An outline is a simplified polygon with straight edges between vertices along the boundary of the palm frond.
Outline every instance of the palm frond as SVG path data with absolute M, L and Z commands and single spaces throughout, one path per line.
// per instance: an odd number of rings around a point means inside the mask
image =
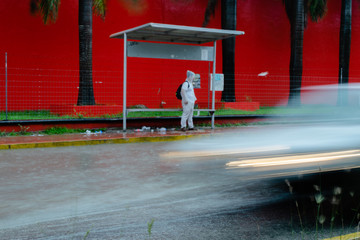
M 58 8 L 60 4 L 60 0 L 40 0 L 39 2 L 39 6 L 40 12 L 42 16 L 43 21 L 46 25 L 49 22 L 55 22 L 57 18 L 58 14 Z
M 106 0 L 93 0 L 93 10 L 94 14 L 99 16 L 104 20 L 106 13 Z
M 292 0 L 283 0 L 283 3 L 285 7 L 285 9 L 288 19 L 290 22 L 294 21 L 294 11 L 296 7 L 296 2 Z M 307 20 L 308 4 L 307 2 L 312 0 L 304 0 L 304 19 L 303 17 L 304 24 L 304 28 L 308 27 L 307 26 Z
M 139 15 L 143 13 L 144 11 L 148 9 L 148 0 L 118 0 L 126 10 L 130 13 L 134 15 Z M 176 1 L 181 1 L 179 0 L 173 0 Z M 185 0 L 180 0 L 183 1 Z M 190 0 L 186 0 L 188 1 Z
M 205 27 L 207 26 L 210 20 L 210 17 L 214 15 L 215 15 L 215 9 L 218 1 L 216 0 L 208 0 L 207 9 L 206 7 L 204 19 L 202 26 Z
M 310 17 L 312 21 L 317 22 L 325 16 L 327 9 L 327 0 L 308 0 L 307 6 L 310 14 Z

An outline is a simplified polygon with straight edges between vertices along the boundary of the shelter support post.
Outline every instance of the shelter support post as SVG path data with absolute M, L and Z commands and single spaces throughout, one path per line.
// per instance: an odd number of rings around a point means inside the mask
M 7 71 L 7 51 L 5 54 L 5 96 L 6 94 L 5 98 L 6 104 L 5 102 L 6 108 L 6 122 L 8 119 L 8 78 L 7 74 L 8 76 Z
M 128 34 L 124 33 L 124 53 L 123 72 L 123 131 L 126 131 L 126 127 L 127 109 L 127 35 Z
M 212 109 L 215 109 L 215 83 L 216 65 L 216 41 L 214 41 L 214 45 L 213 52 L 214 50 L 213 57 L 214 55 L 213 64 L 213 69 L 212 86 Z M 214 111 L 211 115 L 211 128 L 214 129 L 215 119 L 215 115 Z

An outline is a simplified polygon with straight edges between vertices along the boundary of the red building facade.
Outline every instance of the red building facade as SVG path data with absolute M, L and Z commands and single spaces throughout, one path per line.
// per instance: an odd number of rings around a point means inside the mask
M 52 104 L 76 104 L 79 80 L 78 0 L 61 0 L 57 22 L 47 25 L 43 24 L 41 17 L 30 13 L 30 1 L 17 1 L 7 0 L 0 2 L 0 110 L 5 111 L 5 53 L 7 53 L 7 76 L 8 110 L 32 110 L 49 109 Z M 237 101 L 257 101 L 263 106 L 275 106 L 280 100 L 289 97 L 290 24 L 281 0 L 237 0 L 237 30 L 244 31 L 245 35 L 236 38 L 235 75 L 235 91 Z M 93 81 L 96 104 L 122 105 L 123 41 L 116 39 L 109 39 L 110 34 L 151 22 L 201 27 L 208 0 L 145 0 L 137 1 L 137 5 L 129 0 L 108 0 L 106 15 L 104 20 L 97 16 L 93 16 Z M 201 89 L 196 90 L 199 102 L 208 102 L 208 73 L 212 72 L 210 63 L 194 61 L 141 59 L 137 58 L 128 58 L 128 106 L 142 104 L 152 108 L 181 106 L 175 95 L 176 88 L 185 78 L 186 69 L 201 74 Z M 339 59 L 339 40 L 341 5 L 341 0 L 328 0 L 327 12 L 324 18 L 317 23 L 309 21 L 304 32 L 303 57 L 303 71 L 302 86 L 338 83 Z M 359 82 L 360 72 L 357 66 L 360 59 L 360 48 L 357 43 L 360 37 L 360 9 L 359 2 L 353 0 L 352 15 L 352 32 L 349 82 Z M 221 28 L 221 7 L 219 3 L 209 24 L 209 28 Z M 222 73 L 221 52 L 220 40 L 217 45 L 217 72 Z M 216 99 L 220 101 L 221 93 L 216 93 Z

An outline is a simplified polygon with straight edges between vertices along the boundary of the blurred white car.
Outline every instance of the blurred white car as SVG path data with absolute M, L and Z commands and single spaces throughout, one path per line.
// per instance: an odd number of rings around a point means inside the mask
M 228 129 L 225 133 L 178 142 L 173 146 L 172 150 L 161 156 L 167 159 L 177 159 L 182 162 L 188 159 L 202 160 L 221 162 L 225 168 L 230 170 L 234 169 L 239 170 L 251 177 L 273 177 L 313 173 L 321 171 L 334 171 L 360 167 L 360 84 L 348 84 L 343 86 L 333 85 L 318 86 L 303 88 L 301 98 L 302 106 L 296 109 L 291 109 L 292 114 L 284 114 L 280 116 L 274 116 L 269 125 L 254 125 L 246 127 Z M 279 107 L 284 108 L 287 102 L 282 102 Z M 339 95 L 346 101 L 339 102 Z

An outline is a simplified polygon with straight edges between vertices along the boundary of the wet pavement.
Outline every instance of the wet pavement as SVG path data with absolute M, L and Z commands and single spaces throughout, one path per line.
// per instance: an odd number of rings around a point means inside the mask
M 0 149 L 36 148 L 39 147 L 50 147 L 71 146 L 90 145 L 112 143 L 125 143 L 144 142 L 169 141 L 180 140 L 196 136 L 207 135 L 217 133 L 226 132 L 230 129 L 222 129 L 200 128 L 194 131 L 188 131 L 184 132 L 174 129 L 168 129 L 164 131 L 156 130 L 140 131 L 140 129 L 127 130 L 126 132 L 119 130 L 110 130 L 103 133 L 64 134 L 58 135 L 40 135 L 36 134 L 32 136 L 14 136 L 0 137 Z
M 8 147 L 0 151 L 0 239 L 290 239 L 314 239 L 314 229 L 301 233 L 300 223 L 295 220 L 294 200 L 283 178 L 272 179 L 254 178 L 255 172 L 248 169 L 228 168 L 229 163 L 235 159 L 234 153 L 225 155 L 190 156 L 176 156 L 179 150 L 200 150 L 205 146 L 207 155 L 213 151 L 218 154 L 218 149 L 224 150 L 224 144 L 239 149 L 238 143 L 248 144 L 248 142 L 229 137 L 226 133 L 233 133 L 248 140 L 254 129 L 264 131 L 261 127 L 200 129 L 195 131 L 181 132 L 176 130 L 158 131 L 130 131 L 126 133 L 116 130 L 107 133 L 71 134 L 52 136 L 32 136 L 0 138 L 2 146 Z M 257 138 L 250 141 L 259 144 L 263 136 L 256 131 Z M 321 236 L 330 236 L 328 232 L 323 232 Z
M 146 142 L 130 144 L 107 144 L 91 146 L 76 146 L 57 148 L 44 148 L 0 150 L 0 203 L 0 239 L 82 239 L 87 235 L 86 239 L 149 239 L 148 224 L 154 220 L 151 236 L 152 239 L 195 239 L 228 239 L 242 239 L 243 229 L 257 231 L 257 220 L 244 212 L 240 218 L 232 216 L 241 207 L 253 206 L 283 196 L 275 189 L 269 191 L 268 183 L 261 181 L 242 181 L 238 174 L 227 170 L 225 164 L 227 160 L 192 161 L 177 159 L 164 159 L 159 156 L 175 148 L 178 142 Z M 238 223 L 252 226 L 239 228 Z

